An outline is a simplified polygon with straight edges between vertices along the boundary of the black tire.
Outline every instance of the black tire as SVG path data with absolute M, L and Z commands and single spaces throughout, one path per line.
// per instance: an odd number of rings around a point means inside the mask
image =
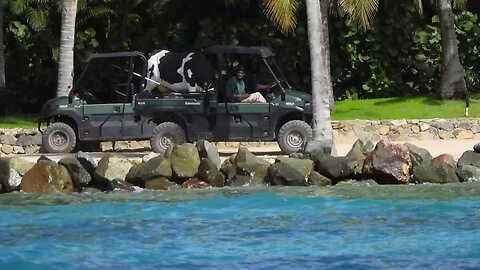
M 290 154 L 296 152 L 302 149 L 303 145 L 308 141 L 312 140 L 313 136 L 312 129 L 309 124 L 303 121 L 299 120 L 293 120 L 286 123 L 281 127 L 279 131 L 277 141 L 283 153 Z
M 186 142 L 186 136 L 184 131 L 182 127 L 176 123 L 170 122 L 165 122 L 156 126 L 154 130 L 150 139 L 151 148 L 155 152 L 163 154 L 165 153 L 167 149 L 176 145 L 182 144 Z
M 42 139 L 42 145 L 44 149 L 47 153 L 68 153 L 72 151 L 75 147 L 76 143 L 76 135 L 73 129 L 68 125 L 64 123 L 58 122 L 50 125 L 46 128 L 43 134 Z

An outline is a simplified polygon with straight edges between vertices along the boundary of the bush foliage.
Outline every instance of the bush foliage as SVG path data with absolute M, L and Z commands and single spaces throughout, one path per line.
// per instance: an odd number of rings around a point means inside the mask
M 76 62 L 75 73 L 77 78 L 83 66 L 83 60 L 90 52 L 108 52 L 124 50 L 140 50 L 146 53 L 163 47 L 173 51 L 199 50 L 214 44 L 270 46 L 277 55 L 277 60 L 285 73 L 299 90 L 310 92 L 310 70 L 305 5 L 298 12 L 298 27 L 288 37 L 282 34 L 264 17 L 260 0 L 246 1 L 221 1 L 215 0 L 193 1 L 178 0 L 174 1 L 132 1 L 132 5 L 124 5 L 124 1 L 81 0 L 78 9 L 75 50 Z M 338 100 L 417 95 L 428 95 L 436 90 L 440 72 L 441 43 L 438 19 L 433 13 L 420 16 L 408 0 L 391 2 L 381 1 L 381 8 L 372 28 L 364 32 L 351 23 L 347 18 L 333 14 L 330 18 L 331 67 L 335 96 Z M 55 1 L 5 1 L 9 3 L 4 8 L 4 39 L 6 50 L 6 76 L 10 102 L 2 105 L 2 111 L 17 110 L 38 111 L 45 100 L 55 96 L 60 24 L 60 10 Z M 479 61 L 480 27 L 478 16 L 473 12 L 480 5 L 473 3 L 469 11 L 456 11 L 456 22 L 460 53 L 470 91 L 480 90 L 480 65 Z

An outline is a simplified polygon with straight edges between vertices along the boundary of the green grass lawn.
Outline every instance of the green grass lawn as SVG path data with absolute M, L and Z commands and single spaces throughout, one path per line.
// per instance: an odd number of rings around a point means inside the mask
M 37 119 L 38 115 L 35 115 L 30 114 L 26 115 L 4 116 L 0 116 L 0 128 L 36 128 L 37 126 Z
M 332 120 L 353 120 L 357 119 L 366 120 L 410 119 L 448 118 L 463 118 L 465 113 L 465 101 L 459 100 L 442 100 L 426 97 L 404 97 L 400 98 L 391 98 L 360 100 L 348 100 L 335 102 L 335 111 L 332 115 Z M 32 114 L 27 115 L 20 115 L 0 117 L 0 128 L 37 128 L 36 119 L 38 115 Z M 472 99 L 470 102 L 469 118 L 480 118 L 480 99 Z
M 402 97 L 400 98 L 389 98 L 362 100 L 350 100 L 340 101 L 335 103 L 335 111 L 332 115 L 332 120 L 352 120 L 356 119 L 367 120 L 409 119 L 451 118 L 461 118 L 465 117 L 465 100 L 442 100 L 426 97 Z M 480 117 L 480 100 L 476 99 L 471 99 L 469 109 L 469 118 L 475 118 Z

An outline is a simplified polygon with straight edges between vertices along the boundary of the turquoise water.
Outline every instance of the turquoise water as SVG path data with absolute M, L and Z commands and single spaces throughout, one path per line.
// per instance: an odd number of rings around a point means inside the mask
M 466 183 L 461 185 L 375 186 L 360 186 L 292 188 L 255 188 L 223 189 L 97 194 L 58 195 L 6 194 L 0 196 L 0 269 L 376 269 L 480 269 L 480 183 Z

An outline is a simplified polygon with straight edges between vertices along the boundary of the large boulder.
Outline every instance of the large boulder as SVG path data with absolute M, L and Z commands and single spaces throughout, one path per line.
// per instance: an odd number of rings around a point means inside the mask
M 312 160 L 304 159 L 299 159 L 281 156 L 278 156 L 275 161 L 277 163 L 285 163 L 293 167 L 297 170 L 303 175 L 307 178 L 313 170 L 314 168 L 314 163 Z
M 92 179 L 92 177 L 89 172 L 85 169 L 78 159 L 77 159 L 73 157 L 65 157 L 58 161 L 58 165 L 59 164 L 65 167 L 68 171 L 71 177 L 76 191 L 80 191 L 89 184 Z
M 374 149 L 375 146 L 371 140 L 366 139 L 362 138 L 364 139 L 359 139 L 355 142 L 350 150 L 347 154 L 345 162 L 346 161 L 351 165 L 353 165 L 352 161 L 356 161 L 356 165 L 353 169 L 354 174 L 361 174 L 366 156 L 370 154 Z
M 235 186 L 256 186 L 265 185 L 268 173 L 268 167 L 270 166 L 262 163 L 254 163 L 240 162 L 235 165 L 235 173 L 228 185 Z
M 155 190 L 169 190 L 178 186 L 177 184 L 163 177 L 159 177 L 159 178 L 152 179 L 148 181 L 145 183 L 145 187 L 146 189 Z
M 410 171 L 412 167 L 412 163 L 410 158 L 410 154 L 407 147 L 403 145 L 385 143 L 385 141 L 379 141 L 374 150 L 369 154 L 365 160 L 363 168 L 363 173 L 372 175 L 378 183 L 385 184 L 407 184 L 410 180 Z
M 352 177 L 356 174 L 355 170 L 359 165 L 359 159 L 347 156 L 343 157 L 334 157 L 327 155 L 319 156 L 315 159 L 315 170 L 321 174 L 332 180 L 334 184 L 342 180 L 347 178 Z
M 455 173 L 455 169 L 451 167 L 448 163 L 441 163 L 435 165 L 427 164 L 419 166 L 413 167 L 414 179 L 416 183 L 435 183 L 439 184 L 452 183 L 458 183 L 459 179 Z
M 308 181 L 308 185 L 321 186 L 331 186 L 332 184 L 332 180 L 322 175 L 316 171 L 312 171 L 309 176 Z
M 118 179 L 125 179 L 127 174 L 134 165 L 129 159 L 119 156 L 111 154 L 106 154 L 99 160 L 97 168 L 95 170 L 95 175 L 109 180 Z
M 195 176 L 198 172 L 198 168 L 200 164 L 200 159 L 198 151 L 194 144 L 183 144 L 181 145 L 175 145 L 169 154 L 174 180 L 178 181 L 182 181 Z
M 480 182 L 480 168 L 478 167 L 473 166 L 469 165 L 464 165 L 456 169 L 456 173 L 458 177 L 461 182 Z
M 75 157 L 82 165 L 88 172 L 89 174 L 93 176 L 95 172 L 96 166 L 96 165 L 92 157 L 87 153 L 80 151 L 78 151 L 75 155 Z
M 277 162 L 268 167 L 268 174 L 269 180 L 272 185 L 300 186 L 305 186 L 309 185 L 308 176 L 306 176 L 300 171 L 288 164 L 284 162 Z
M 450 154 L 442 154 L 432 159 L 430 163 L 431 163 L 432 166 L 436 166 L 444 163 L 450 166 L 451 168 L 456 169 L 457 167 L 454 157 Z
M 125 178 L 126 181 L 137 186 L 141 187 L 145 187 L 145 183 L 150 180 L 157 178 L 163 177 L 168 179 L 172 177 L 172 170 L 170 160 L 161 155 L 154 157 L 145 162 L 132 166 Z
M 426 149 L 417 146 L 409 142 L 404 143 L 404 145 L 408 148 L 413 167 L 428 164 L 432 160 L 432 156 L 430 152 Z
M 21 183 L 21 190 L 26 192 L 41 193 L 73 193 L 74 189 L 72 180 L 68 171 L 65 167 L 56 163 L 52 161 L 42 161 L 37 162 L 23 177 Z
M 196 145 L 197 148 L 201 159 L 206 158 L 210 160 L 216 167 L 219 170 L 221 167 L 221 161 L 220 156 L 218 152 L 218 150 L 215 145 L 207 141 L 202 140 L 202 141 L 197 142 Z
M 0 184 L 2 187 L 0 190 L 4 192 L 9 192 L 19 190 L 21 181 L 23 176 L 36 164 L 25 160 L 20 158 L 0 158 Z
M 131 161 L 123 157 L 111 154 L 106 154 L 99 160 L 98 165 L 95 170 L 94 177 L 90 184 L 90 186 L 100 189 L 104 191 L 112 191 L 113 187 L 110 182 L 115 179 L 125 179 L 129 171 L 134 165 Z
M 457 163 L 457 166 L 460 167 L 464 165 L 469 165 L 473 166 L 478 167 L 480 168 L 480 153 L 479 153 L 472 151 L 468 150 L 470 151 L 465 151 L 459 159 Z
M 111 181 L 110 180 L 111 189 L 114 191 L 127 191 L 131 192 L 136 190 L 135 189 L 133 185 L 121 179 L 115 179 Z
M 239 147 L 233 162 L 235 165 L 239 163 L 261 164 L 269 165 L 271 164 L 267 161 L 263 159 L 257 157 L 248 150 L 248 148 L 244 147 Z
M 210 159 L 206 158 L 202 158 L 199 167 L 197 176 L 200 180 L 205 182 L 214 187 L 222 187 L 224 186 L 225 178 L 223 174 L 219 170 L 216 164 Z

